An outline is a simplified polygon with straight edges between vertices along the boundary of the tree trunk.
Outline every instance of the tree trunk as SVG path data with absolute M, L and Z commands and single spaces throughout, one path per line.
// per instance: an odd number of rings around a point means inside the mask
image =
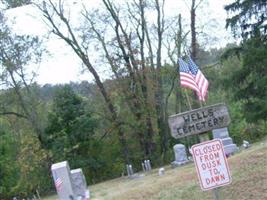
M 126 163 L 130 162 L 128 149 L 125 137 L 124 132 L 122 129 L 122 123 L 119 118 L 116 111 L 114 106 L 108 94 L 107 93 L 105 88 L 98 74 L 92 65 L 87 54 L 86 49 L 82 48 L 78 42 L 78 41 L 70 25 L 68 20 L 64 15 L 63 11 L 62 4 L 58 5 L 58 9 L 50 0 L 50 5 L 53 10 L 54 13 L 52 15 L 47 9 L 45 4 L 44 7 L 39 9 L 43 12 L 45 18 L 46 18 L 52 27 L 53 31 L 52 32 L 56 35 L 58 36 L 66 42 L 73 50 L 76 54 L 81 60 L 93 76 L 100 91 L 103 97 L 107 107 L 111 115 L 111 117 L 115 125 L 115 127 L 119 127 L 117 132 L 122 151 L 123 156 Z M 65 27 L 68 34 L 64 34 L 65 32 L 61 31 L 59 27 L 55 24 L 55 19 L 53 15 L 57 15 L 60 20 Z
M 176 42 L 177 52 L 177 57 L 179 58 L 181 57 L 181 53 L 182 41 L 183 41 L 182 36 L 182 27 L 181 18 L 181 14 L 179 14 L 178 23 L 179 30 L 177 34 Z M 175 104 L 175 111 L 176 113 L 180 113 L 181 111 L 181 101 L 182 97 L 181 92 L 180 79 L 178 79 L 177 84 L 177 88 L 175 94 L 175 98 L 176 96 L 175 101 L 176 99 Z
M 196 7 L 195 2 L 196 4 L 195 0 L 192 0 L 191 8 L 190 12 L 191 20 L 191 26 L 190 24 L 191 30 L 191 56 L 194 61 L 197 57 L 197 51 L 196 47 L 197 49 L 196 42 L 197 44 L 196 37 L 196 29 L 195 25 L 196 13 Z
M 168 147 L 168 139 L 167 135 L 168 133 L 168 129 L 166 125 L 167 119 L 166 119 L 164 114 L 165 106 L 163 90 L 163 82 L 161 72 L 162 65 L 161 63 L 162 39 L 164 28 L 163 17 L 164 19 L 163 11 L 162 7 L 159 5 L 159 1 L 155 0 L 156 5 L 157 17 L 157 32 L 158 40 L 157 49 L 156 78 L 156 90 L 155 94 L 156 104 L 157 120 L 160 138 L 161 138 L 161 153 L 164 161 Z

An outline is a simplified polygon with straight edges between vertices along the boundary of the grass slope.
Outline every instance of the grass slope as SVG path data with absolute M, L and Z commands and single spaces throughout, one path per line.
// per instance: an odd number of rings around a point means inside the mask
M 211 191 L 201 192 L 193 162 L 187 165 L 173 169 L 168 166 L 165 167 L 165 175 L 160 177 L 157 173 L 159 169 L 155 169 L 150 173 L 141 178 L 131 180 L 125 177 L 112 180 L 90 186 L 91 198 L 93 200 L 153 200 L 200 200 L 204 200 L 213 199 L 213 195 Z M 227 200 L 262 200 L 267 199 L 267 141 L 265 141 L 253 144 L 252 147 L 233 156 L 228 159 L 233 182 L 230 185 L 219 188 L 220 199 Z M 45 198 L 42 200 L 57 200 L 56 196 Z

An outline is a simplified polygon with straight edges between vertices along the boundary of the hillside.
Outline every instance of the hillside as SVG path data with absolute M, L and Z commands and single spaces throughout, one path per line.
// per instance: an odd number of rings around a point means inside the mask
M 196 172 L 193 163 L 177 168 L 171 170 L 170 166 L 165 166 L 165 176 L 158 176 L 158 169 L 154 169 L 150 174 L 146 174 L 140 178 L 130 180 L 126 177 L 116 179 L 90 186 L 91 198 L 93 200 L 129 200 L 127 199 L 136 200 L 144 199 L 147 200 L 174 200 L 181 199 L 202 200 L 213 199 L 213 195 L 211 191 L 206 192 L 202 192 L 198 183 Z M 248 200 L 252 199 L 259 200 L 267 199 L 267 148 L 267 140 L 266 140 L 253 144 L 251 148 L 244 150 L 229 158 L 229 164 L 233 182 L 230 185 L 220 188 L 220 198 L 226 200 Z M 57 196 L 44 198 L 44 200 L 56 200 Z

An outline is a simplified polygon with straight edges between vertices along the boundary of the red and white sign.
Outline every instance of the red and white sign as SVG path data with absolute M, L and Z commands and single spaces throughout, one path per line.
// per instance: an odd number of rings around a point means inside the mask
M 224 151 L 223 145 L 220 139 L 216 139 L 214 140 L 208 141 L 198 144 L 192 146 L 192 152 L 197 172 L 201 187 L 202 190 L 209 190 L 218 187 L 230 184 L 231 182 L 231 178 L 227 161 Z

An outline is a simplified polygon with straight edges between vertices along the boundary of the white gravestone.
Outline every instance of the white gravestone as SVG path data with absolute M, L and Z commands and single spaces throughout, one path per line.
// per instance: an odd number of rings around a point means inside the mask
M 248 141 L 244 140 L 243 141 L 243 145 L 242 146 L 246 149 L 250 147 L 250 143 Z
M 238 148 L 236 144 L 234 144 L 232 138 L 230 137 L 229 136 L 228 128 L 226 126 L 225 128 L 221 128 L 212 130 L 213 138 L 216 139 L 221 139 L 224 147 L 225 154 L 228 155 L 234 154 L 234 153 L 238 151 Z
M 144 162 L 142 166 L 144 166 L 144 171 L 148 171 L 147 172 L 152 170 L 150 160 L 144 160 Z
M 164 168 L 160 168 L 158 171 L 159 176 L 163 176 L 165 173 L 165 169 Z
M 87 185 L 86 180 L 82 171 L 83 170 L 79 168 L 77 169 L 71 170 L 71 175 L 73 188 L 75 195 L 76 199 L 88 200 L 90 196 L 90 194 Z
M 172 167 L 174 167 L 182 165 L 188 163 L 189 161 L 187 157 L 186 150 L 185 146 L 182 144 L 176 144 L 175 146 L 174 144 L 173 150 L 174 148 L 175 157 L 175 161 L 174 161 L 170 164 L 172 164 Z
M 223 144 L 223 146 L 230 145 L 228 144 L 233 144 L 233 141 L 231 137 L 229 137 L 221 139 Z
M 144 172 L 146 172 L 145 164 L 143 162 L 141 163 L 143 171 Z
M 126 166 L 127 170 L 128 177 L 129 177 L 133 176 L 134 172 L 133 174 L 133 169 L 131 164 L 127 164 Z
M 62 161 L 64 162 L 57 163 L 52 165 L 51 168 L 52 173 L 54 181 L 58 196 L 60 200 L 74 200 L 75 196 L 71 179 L 70 169 L 67 161 Z
M 214 129 L 212 130 L 213 138 L 216 139 L 216 138 L 220 139 L 229 137 L 228 128 L 226 127 L 224 128 Z

